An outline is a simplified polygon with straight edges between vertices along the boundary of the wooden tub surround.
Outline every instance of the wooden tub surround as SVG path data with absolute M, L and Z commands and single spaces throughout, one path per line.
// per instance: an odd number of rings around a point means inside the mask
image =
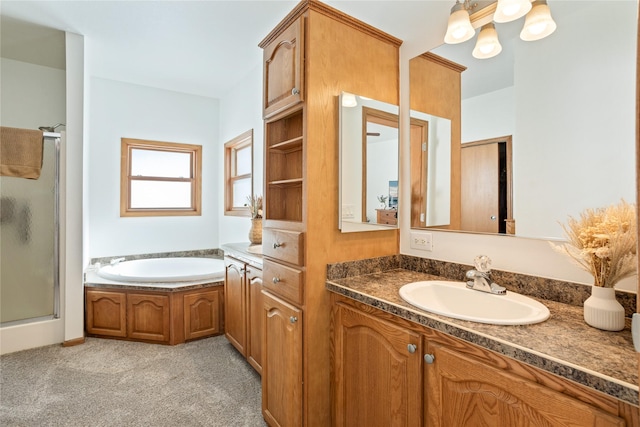
M 218 335 L 224 332 L 224 281 L 195 285 L 174 289 L 146 286 L 85 283 L 85 325 L 87 335 L 105 338 L 112 338 L 153 343 L 173 345 L 197 339 Z

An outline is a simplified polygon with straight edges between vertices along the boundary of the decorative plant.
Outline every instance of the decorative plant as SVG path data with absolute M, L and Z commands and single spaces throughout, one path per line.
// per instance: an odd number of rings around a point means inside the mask
M 253 195 L 255 196 L 247 196 L 248 203 L 245 204 L 245 206 L 249 207 L 250 214 L 252 219 L 258 219 L 262 218 L 263 209 L 263 201 L 262 196 Z
M 386 207 L 386 204 L 387 196 L 383 195 L 379 195 L 381 196 L 377 196 L 378 201 L 382 204 L 383 207 Z
M 587 209 L 581 213 L 579 218 L 569 217 L 567 224 L 562 226 L 568 240 L 566 244 L 552 246 L 560 252 L 568 255 L 594 277 L 594 286 L 610 288 L 614 287 L 616 283 L 623 279 L 635 275 L 637 270 L 637 236 L 636 207 L 622 200 L 619 204 L 597 209 Z

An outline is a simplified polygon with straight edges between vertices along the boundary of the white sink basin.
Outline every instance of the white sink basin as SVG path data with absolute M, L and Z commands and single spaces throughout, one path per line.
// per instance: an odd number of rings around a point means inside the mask
M 542 322 L 548 318 L 550 314 L 548 308 L 539 302 L 528 297 L 509 291 L 504 295 L 495 295 L 467 288 L 465 283 L 449 281 L 422 281 L 408 284 L 401 287 L 399 291 L 401 298 L 410 304 L 426 311 L 462 320 L 501 325 L 522 325 Z

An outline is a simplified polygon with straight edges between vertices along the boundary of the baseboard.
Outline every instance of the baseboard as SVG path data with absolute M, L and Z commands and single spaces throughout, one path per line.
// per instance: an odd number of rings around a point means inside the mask
M 82 344 L 85 343 L 85 337 L 82 337 L 74 339 L 65 341 L 62 344 L 63 347 L 69 347 Z

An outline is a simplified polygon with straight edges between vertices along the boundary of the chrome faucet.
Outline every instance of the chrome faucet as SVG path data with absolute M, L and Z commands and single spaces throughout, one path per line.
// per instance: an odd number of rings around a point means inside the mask
M 476 269 L 467 271 L 466 276 L 468 280 L 466 286 L 471 289 L 485 292 L 498 295 L 506 295 L 506 288 L 498 285 L 490 281 L 490 269 L 491 261 L 489 257 L 485 255 L 482 255 L 475 257 L 474 262 Z
M 110 260 L 110 264 L 111 266 L 115 266 L 119 264 L 121 262 L 125 260 L 124 256 L 119 258 L 117 258 Z

